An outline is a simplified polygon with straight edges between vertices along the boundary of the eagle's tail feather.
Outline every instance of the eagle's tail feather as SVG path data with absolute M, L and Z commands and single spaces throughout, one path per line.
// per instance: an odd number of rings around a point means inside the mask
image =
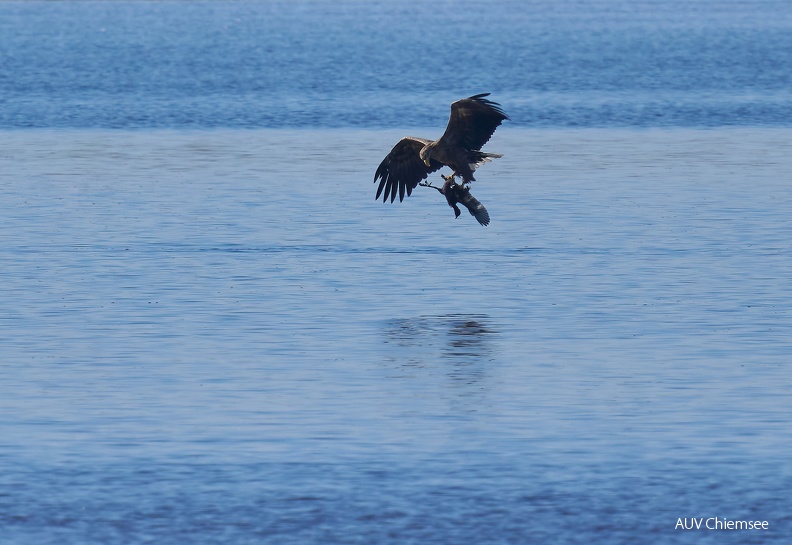
M 500 158 L 504 156 L 502 154 L 492 153 L 477 151 L 473 151 L 470 155 L 470 161 L 469 165 L 471 170 L 475 170 L 482 165 L 489 162 L 493 159 Z

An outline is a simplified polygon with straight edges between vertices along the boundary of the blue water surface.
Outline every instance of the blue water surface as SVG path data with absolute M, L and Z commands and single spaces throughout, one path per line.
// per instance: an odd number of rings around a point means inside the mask
M 792 322 L 790 65 L 792 8 L 782 1 L 552 2 L 296 2 L 0 2 L 0 543 L 14 545 L 562 544 L 787 544 L 792 533 L 792 433 Z M 465 212 L 459 219 L 433 189 L 418 188 L 403 204 L 374 202 L 373 170 L 392 145 L 406 133 L 433 139 L 443 132 L 451 100 L 489 90 L 511 117 L 485 148 L 505 156 L 481 168 L 471 189 L 493 219 L 485 229 Z M 767 520 L 767 531 L 678 530 L 678 519 Z
M 299 1 L 247 2 L 3 2 L 0 6 L 0 127 L 126 128 L 183 127 L 379 127 L 440 125 L 447 118 L 447 104 L 459 97 L 490 91 L 506 104 L 515 126 L 661 126 L 788 125 L 792 116 L 792 8 L 786 0 L 672 2 L 505 0 L 485 3 L 465 0 L 422 2 Z
M 789 129 L 673 130 L 503 130 L 491 145 L 505 156 L 480 170 L 472 191 L 488 208 L 493 222 L 485 229 L 466 213 L 458 219 L 435 190 L 420 188 L 402 204 L 374 202 L 371 168 L 400 132 L 350 129 L 226 131 L 7 131 L 0 134 L 4 158 L 0 181 L 2 363 L 0 369 L 0 527 L 5 543 L 498 543 L 786 543 L 790 532 L 790 372 L 792 309 L 788 173 L 792 170 Z M 674 530 L 679 517 L 768 520 L 769 531 L 726 532 Z

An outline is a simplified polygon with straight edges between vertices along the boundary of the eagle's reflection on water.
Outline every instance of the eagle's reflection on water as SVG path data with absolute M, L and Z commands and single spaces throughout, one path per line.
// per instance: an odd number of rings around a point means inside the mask
M 448 345 L 443 356 L 450 358 L 459 357 L 482 357 L 488 354 L 490 350 L 486 337 L 493 332 L 486 322 L 476 317 L 462 316 L 451 316 L 449 319 L 449 329 L 447 335 Z M 484 319 L 487 317 L 479 317 Z
M 388 349 L 386 353 L 386 361 L 391 365 L 404 369 L 426 368 L 430 369 L 437 368 L 444 374 L 453 379 L 470 383 L 477 382 L 486 375 L 487 364 L 494 359 L 492 338 L 497 333 L 487 315 L 473 314 L 450 314 L 389 320 L 385 327 L 384 343 Z

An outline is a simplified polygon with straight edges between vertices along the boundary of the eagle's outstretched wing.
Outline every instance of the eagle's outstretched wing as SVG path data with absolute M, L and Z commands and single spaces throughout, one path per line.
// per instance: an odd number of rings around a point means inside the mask
M 394 201 L 398 190 L 399 201 L 403 201 L 405 193 L 409 196 L 414 188 L 431 173 L 443 168 L 443 164 L 435 160 L 431 160 L 428 168 L 419 156 L 420 149 L 433 141 L 414 137 L 405 137 L 400 140 L 383 160 L 375 172 L 374 183 L 380 180 L 375 199 L 379 198 L 382 193 L 384 203 L 390 194 L 390 202 Z
M 509 119 L 505 113 L 498 104 L 485 98 L 490 93 L 481 93 L 452 103 L 450 117 L 446 130 L 438 142 L 443 146 L 456 147 L 462 147 L 468 150 L 479 150 L 491 137 L 498 126 L 505 120 Z

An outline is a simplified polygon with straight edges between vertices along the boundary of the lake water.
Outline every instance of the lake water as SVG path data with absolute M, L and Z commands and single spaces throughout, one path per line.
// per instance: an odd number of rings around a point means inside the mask
M 0 40 L 7 62 L 0 64 L 0 421 L 0 542 L 12 544 L 672 544 L 783 544 L 792 536 L 792 433 L 792 325 L 790 52 L 792 9 L 783 2 L 617 3 L 426 3 L 413 7 L 392 2 L 1 3 Z M 403 204 L 374 202 L 373 172 L 388 149 L 405 133 L 431 138 L 441 134 L 451 100 L 487 89 L 512 117 L 485 148 L 505 156 L 481 168 L 471 190 L 493 217 L 486 229 L 465 212 L 457 220 L 438 192 L 420 187 Z M 768 521 L 768 531 L 679 530 L 676 521 L 695 517 Z M 477 63 L 469 80 L 456 78 L 468 43 L 477 59 L 501 58 L 497 64 Z M 433 47 L 440 48 L 440 63 L 412 62 Z
M 686 0 L 498 0 L 490 2 L 451 0 L 406 3 L 390 0 L 290 0 L 256 2 L 182 1 L 3 2 L 0 6 L 0 127 L 159 128 L 440 127 L 446 123 L 450 101 L 487 91 L 505 106 L 514 126 L 545 127 L 627 126 L 712 127 L 739 125 L 789 126 L 792 108 L 792 8 L 788 1 Z

